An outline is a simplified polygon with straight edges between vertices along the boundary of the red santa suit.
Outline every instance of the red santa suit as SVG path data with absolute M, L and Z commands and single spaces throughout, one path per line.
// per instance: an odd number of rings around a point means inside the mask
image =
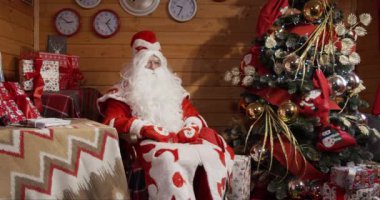
M 104 123 L 112 126 L 116 128 L 120 134 L 128 134 L 132 141 L 137 141 L 137 152 L 138 158 L 142 161 L 145 172 L 146 183 L 150 199 L 168 200 L 177 199 L 196 199 L 194 192 L 193 183 L 197 168 L 201 165 L 204 169 L 205 175 L 203 185 L 208 187 L 206 194 L 198 195 L 205 199 L 223 199 L 225 192 L 227 182 L 233 163 L 234 154 L 225 142 L 216 132 L 209 128 L 198 112 L 191 103 L 187 92 L 183 90 L 179 104 L 180 115 L 173 120 L 173 124 L 162 122 L 155 120 L 156 115 L 149 117 L 151 113 L 137 103 L 132 104 L 130 98 L 129 93 L 127 92 L 129 85 L 124 82 L 117 84 L 106 94 L 98 100 L 100 109 L 104 116 Z M 159 52 L 160 48 L 159 43 L 156 41 L 154 33 L 147 31 L 136 33 L 131 42 L 135 54 L 143 54 L 149 52 L 161 59 L 162 66 L 166 67 L 166 61 Z

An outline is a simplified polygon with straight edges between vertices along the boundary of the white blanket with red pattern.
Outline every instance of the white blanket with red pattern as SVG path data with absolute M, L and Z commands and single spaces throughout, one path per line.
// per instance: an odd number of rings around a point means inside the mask
M 71 125 L 51 128 L 49 129 L 37 129 L 17 127 L 10 127 L 0 128 L 0 199 L 129 199 L 129 195 L 126 178 L 119 149 L 117 133 L 115 129 L 109 127 L 93 121 L 82 119 L 74 119 Z

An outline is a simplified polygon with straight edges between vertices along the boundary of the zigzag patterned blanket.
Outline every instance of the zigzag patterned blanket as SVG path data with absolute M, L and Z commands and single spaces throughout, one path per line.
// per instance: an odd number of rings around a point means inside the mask
M 127 183 L 119 150 L 118 137 L 116 130 L 96 122 L 84 119 L 74 119 L 71 125 L 67 126 L 56 127 L 49 129 L 37 129 L 13 127 L 0 128 L 0 199 L 129 199 L 129 195 Z

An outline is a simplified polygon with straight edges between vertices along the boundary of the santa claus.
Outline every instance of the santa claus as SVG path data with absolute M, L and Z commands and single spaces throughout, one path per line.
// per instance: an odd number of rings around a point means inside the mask
M 170 200 L 175 199 L 194 199 L 198 197 L 205 199 L 223 199 L 233 161 L 234 154 L 221 137 L 214 131 L 210 129 L 189 100 L 189 95 L 181 85 L 181 79 L 175 75 L 169 70 L 166 58 L 162 54 L 160 44 L 152 31 L 142 31 L 135 34 L 132 39 L 133 57 L 131 64 L 127 66 L 121 74 L 122 80 L 98 100 L 101 112 L 104 116 L 104 123 L 115 127 L 120 134 L 128 136 L 135 144 L 138 157 L 142 162 L 145 173 L 145 178 L 150 199 Z M 193 185 L 196 172 L 201 171 L 200 179 L 200 184 Z M 201 191 L 201 194 L 193 191 Z

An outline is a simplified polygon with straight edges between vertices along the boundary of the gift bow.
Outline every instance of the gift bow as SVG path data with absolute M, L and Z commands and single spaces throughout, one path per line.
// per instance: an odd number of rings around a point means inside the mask
M 83 80 L 84 78 L 83 74 L 80 72 L 79 68 L 73 68 L 70 62 L 68 62 L 68 67 L 66 68 L 59 68 L 59 72 L 62 73 L 68 74 L 69 76 L 70 77 L 65 77 L 68 81 L 68 87 L 69 89 L 74 88 L 78 85 L 78 80 Z
M 40 73 L 42 66 L 43 60 L 41 59 L 36 59 L 35 62 L 34 66 L 35 70 L 34 72 L 28 72 L 24 74 L 25 79 L 28 80 L 32 78 L 33 78 L 33 85 L 34 83 L 33 89 L 34 87 L 33 95 L 34 103 L 39 112 L 42 112 L 42 96 L 44 85 L 44 81 Z

